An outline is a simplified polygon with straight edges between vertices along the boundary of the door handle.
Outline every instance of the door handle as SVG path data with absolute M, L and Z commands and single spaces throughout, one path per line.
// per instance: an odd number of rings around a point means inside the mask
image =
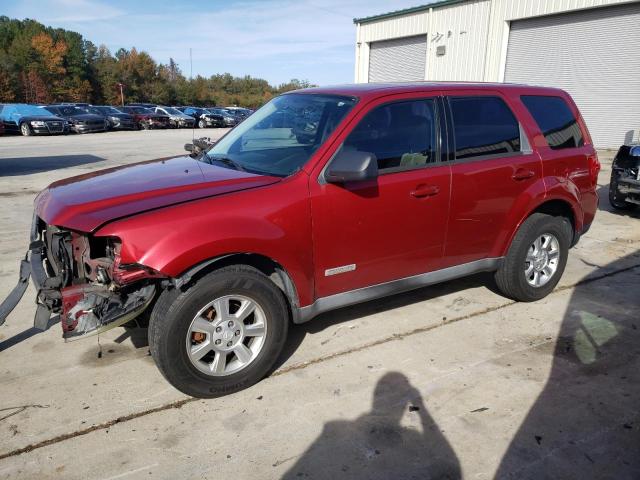
M 410 195 L 416 198 L 421 198 L 433 196 L 438 194 L 440 190 L 438 186 L 432 185 L 427 186 L 423 185 L 419 185 L 415 190 L 411 191 Z
M 518 168 L 515 172 L 512 177 L 515 180 L 523 180 L 531 178 L 535 175 L 534 171 L 522 168 Z

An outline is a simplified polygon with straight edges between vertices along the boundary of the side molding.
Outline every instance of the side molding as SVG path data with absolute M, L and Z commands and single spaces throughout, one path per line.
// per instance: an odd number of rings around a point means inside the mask
M 504 257 L 482 259 L 464 264 L 413 276 L 337 294 L 326 297 L 318 298 L 313 304 L 299 309 L 299 314 L 294 316 L 294 323 L 303 323 L 324 312 L 371 300 L 395 294 L 420 288 L 426 286 L 447 281 L 481 272 L 497 270 L 502 264 Z

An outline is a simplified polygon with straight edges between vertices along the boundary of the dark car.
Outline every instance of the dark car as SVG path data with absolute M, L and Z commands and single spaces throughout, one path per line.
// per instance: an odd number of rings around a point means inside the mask
M 629 144 L 620 147 L 613 161 L 609 190 L 609 200 L 611 205 L 615 208 L 621 210 L 629 210 L 636 209 L 640 203 L 640 144 Z
M 88 113 L 79 107 L 70 105 L 49 105 L 40 108 L 53 114 L 65 119 L 69 123 L 71 131 L 78 133 L 88 133 L 106 131 L 108 128 L 108 122 L 103 115 Z
M 408 84 L 369 84 L 301 90 L 278 96 L 204 151 L 189 144 L 190 155 L 123 166 L 55 182 L 36 197 L 29 249 L 21 267 L 20 282 L 0 310 L 0 324 L 17 304 L 31 274 L 37 291 L 36 327 L 47 328 L 51 314 L 58 314 L 65 339 L 98 333 L 148 313 L 150 353 L 165 378 L 185 394 L 210 398 L 246 388 L 271 372 L 284 347 L 290 323 L 303 323 L 329 310 L 481 272 L 493 272 L 497 288 L 508 298 L 528 302 L 542 299 L 554 290 L 564 271 L 570 250 L 593 223 L 599 201 L 596 190 L 600 163 L 584 121 L 570 95 L 559 89 L 503 84 L 412 83 Z M 291 127 L 281 127 L 281 114 L 292 116 Z M 304 134 L 300 140 L 292 130 L 303 125 Z
M 212 107 L 207 109 L 210 113 L 214 115 L 218 115 L 222 116 L 223 122 L 225 127 L 233 127 L 238 124 L 241 120 L 235 115 L 230 111 L 224 108 L 216 107 Z
M 24 104 L 2 104 L 0 107 L 0 119 L 7 133 L 11 132 L 20 133 L 25 136 L 36 134 L 59 134 L 68 133 L 69 127 L 66 120 L 34 105 Z
M 184 113 L 176 108 L 167 106 L 158 106 L 153 110 L 157 113 L 169 116 L 170 125 L 175 128 L 193 128 L 195 124 L 195 118 Z
M 111 106 L 88 106 L 86 107 L 80 107 L 88 113 L 92 113 L 101 115 L 106 118 L 109 125 L 108 129 L 123 129 L 132 130 L 136 128 L 133 116 L 127 113 L 122 112 Z
M 241 107 L 237 107 L 233 106 L 235 107 L 225 107 L 225 109 L 235 116 L 241 121 L 245 119 L 251 115 L 254 111 L 253 110 Z
M 168 128 L 170 127 L 170 119 L 168 115 L 157 113 L 151 109 L 139 106 L 126 106 L 119 109 L 124 112 L 132 115 L 137 128 L 143 129 Z
M 199 107 L 188 106 L 186 107 L 181 107 L 177 108 L 185 114 L 194 118 L 198 128 L 215 127 L 220 127 L 225 126 L 223 116 L 210 113 L 207 109 Z

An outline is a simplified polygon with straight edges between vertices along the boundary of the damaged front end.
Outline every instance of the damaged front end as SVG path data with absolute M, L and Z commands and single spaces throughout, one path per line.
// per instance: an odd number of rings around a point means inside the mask
M 24 293 L 30 275 L 37 290 L 37 310 L 33 326 L 43 331 L 50 327 L 52 314 L 59 314 L 64 338 L 69 339 L 102 332 L 128 322 L 138 316 L 148 307 L 155 297 L 157 282 L 163 278 L 161 274 L 147 267 L 138 264 L 122 265 L 120 261 L 120 240 L 114 237 L 98 237 L 63 229 L 47 224 L 36 216 L 33 221 L 29 250 L 21 264 L 19 283 L 0 306 L 0 325 L 15 307 Z

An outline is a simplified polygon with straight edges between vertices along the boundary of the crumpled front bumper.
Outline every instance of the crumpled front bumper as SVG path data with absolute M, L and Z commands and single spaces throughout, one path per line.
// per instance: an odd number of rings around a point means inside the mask
M 140 315 L 150 304 L 155 297 L 156 287 L 153 283 L 128 286 L 126 292 L 116 289 L 111 285 L 96 283 L 83 283 L 64 285 L 63 275 L 55 276 L 47 273 L 44 262 L 47 258 L 47 248 L 44 242 L 39 238 L 37 217 L 34 217 L 31 232 L 31 240 L 28 251 L 21 263 L 18 283 L 7 297 L 0 305 L 0 326 L 4 323 L 7 317 L 16 308 L 27 288 L 30 277 L 37 291 L 36 301 L 37 309 L 34 320 L 34 328 L 45 331 L 58 320 L 52 321 L 51 315 L 59 312 L 64 338 L 71 338 L 98 333 L 123 324 Z

